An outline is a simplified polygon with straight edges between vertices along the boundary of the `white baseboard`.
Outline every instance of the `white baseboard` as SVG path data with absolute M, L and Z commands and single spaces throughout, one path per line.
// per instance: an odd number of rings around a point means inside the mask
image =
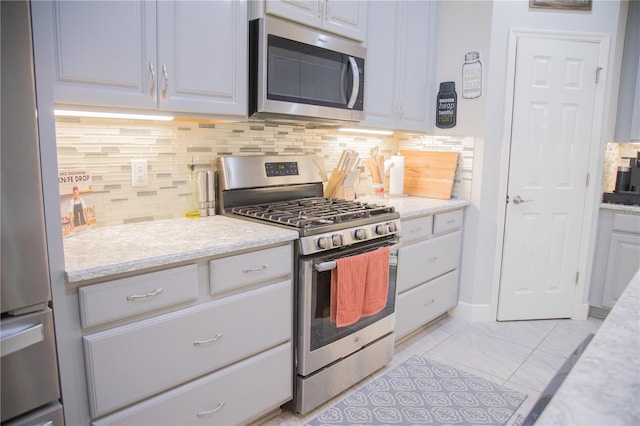
M 449 311 L 450 316 L 459 318 L 473 322 L 479 322 L 496 321 L 496 315 L 495 313 L 489 304 L 473 304 L 459 301 L 456 307 Z

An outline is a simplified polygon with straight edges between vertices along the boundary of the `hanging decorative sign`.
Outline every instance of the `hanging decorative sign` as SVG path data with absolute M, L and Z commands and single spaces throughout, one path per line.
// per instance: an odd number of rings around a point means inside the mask
M 480 97 L 482 92 L 482 65 L 480 59 L 480 55 L 478 51 L 472 51 L 465 54 L 465 62 L 462 68 L 462 98 L 467 99 L 474 99 Z
M 437 95 L 437 103 L 436 108 L 437 112 L 436 121 L 436 126 L 439 128 L 452 128 L 456 126 L 457 104 L 457 94 L 455 90 L 455 82 L 452 81 L 448 82 L 441 82 L 439 92 Z

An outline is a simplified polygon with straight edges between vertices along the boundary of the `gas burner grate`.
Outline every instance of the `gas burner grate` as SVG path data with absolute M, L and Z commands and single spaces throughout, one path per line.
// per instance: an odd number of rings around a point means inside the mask
M 233 207 L 232 213 L 286 225 L 301 229 L 306 229 L 324 225 L 340 224 L 360 219 L 374 217 L 378 215 L 391 213 L 395 211 L 393 207 L 322 197 L 312 197 L 265 204 L 261 204 L 241 207 Z

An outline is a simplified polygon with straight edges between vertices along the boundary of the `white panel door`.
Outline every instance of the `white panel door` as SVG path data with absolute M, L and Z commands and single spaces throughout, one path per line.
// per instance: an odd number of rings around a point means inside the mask
M 580 246 L 588 243 L 588 236 L 583 229 L 583 217 L 584 213 L 595 94 L 596 72 L 599 47 L 597 43 L 555 39 L 520 38 L 517 43 L 510 159 L 502 265 L 498 310 L 498 320 L 534 319 L 571 317 L 579 263 Z
M 236 115 L 247 115 L 247 64 L 248 60 L 247 45 L 248 29 L 247 6 L 245 1 L 229 0 L 207 1 L 162 1 L 158 3 L 158 83 L 159 109 L 163 110 Z

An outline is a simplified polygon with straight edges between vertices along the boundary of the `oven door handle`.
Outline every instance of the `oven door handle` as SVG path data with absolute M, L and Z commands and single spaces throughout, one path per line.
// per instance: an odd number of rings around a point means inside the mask
M 336 268 L 337 267 L 337 263 L 334 259 L 334 261 L 321 262 L 321 263 L 314 264 L 314 267 L 317 272 L 324 272 L 332 270 Z M 394 251 L 398 250 L 401 246 L 403 242 L 398 242 L 390 246 L 390 251 Z

